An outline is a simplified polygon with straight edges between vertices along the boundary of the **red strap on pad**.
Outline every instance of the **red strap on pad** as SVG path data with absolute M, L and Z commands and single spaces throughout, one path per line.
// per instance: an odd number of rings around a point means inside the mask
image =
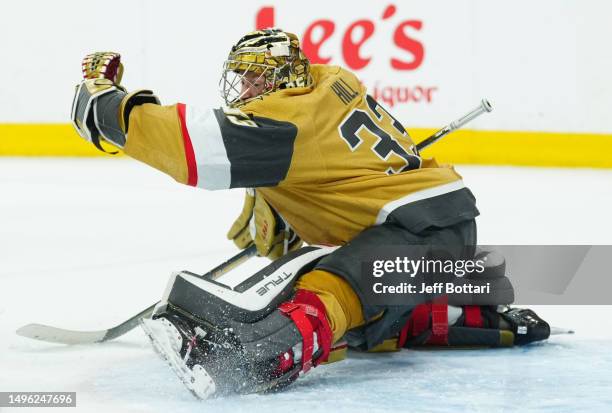
M 292 301 L 283 303 L 279 306 L 279 310 L 291 319 L 302 336 L 302 371 L 307 372 L 313 365 L 315 366 L 328 360 L 333 336 L 326 314 L 324 305 L 316 294 L 312 292 L 304 290 L 298 290 Z M 313 361 L 312 359 L 314 348 L 314 333 L 316 331 L 320 350 L 322 350 L 321 356 Z
M 431 335 L 425 344 L 444 345 L 448 345 L 448 306 L 446 297 L 441 297 L 436 299 L 431 303 L 427 303 L 418 305 L 414 308 L 410 317 L 400 332 L 398 340 L 398 347 L 401 349 L 409 338 L 416 337 L 420 335 L 431 328 Z
M 308 306 L 301 304 L 297 304 L 289 302 L 285 302 L 280 305 L 279 310 L 291 318 L 302 337 L 302 371 L 307 372 L 312 366 L 312 357 L 314 345 L 313 327 L 307 316 Z M 315 313 L 318 310 L 314 309 Z
M 467 327 L 479 328 L 483 328 L 483 324 L 484 325 L 480 306 L 472 305 L 467 305 L 463 307 L 463 309 L 465 318 L 464 325 Z
M 446 296 L 437 298 L 432 302 L 431 307 L 432 334 L 427 341 L 427 344 L 442 345 L 448 345 L 448 333 L 449 329 L 448 320 L 448 301 Z

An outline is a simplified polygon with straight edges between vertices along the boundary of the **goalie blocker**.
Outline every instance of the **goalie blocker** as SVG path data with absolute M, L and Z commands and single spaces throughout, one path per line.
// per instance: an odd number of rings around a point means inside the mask
M 71 118 L 73 125 L 81 137 L 92 143 L 101 151 L 108 152 L 101 146 L 101 139 L 119 148 L 124 148 L 129 125 L 129 116 L 132 109 L 137 106 L 149 103 L 159 105 L 161 101 L 149 90 L 138 90 L 128 93 L 120 84 L 123 72 L 123 66 L 120 61 L 120 54 L 112 52 L 96 52 L 85 57 L 82 64 L 83 76 L 84 80 L 76 87 L 72 105 Z
M 294 291 L 294 284 L 300 276 L 312 270 L 320 259 L 332 252 L 334 248 L 309 246 L 290 253 L 256 273 L 247 277 L 232 288 L 208 278 L 186 271 L 174 274 L 171 278 L 160 304 L 156 307 L 152 318 L 143 320 L 142 326 L 157 352 L 167 361 L 180 379 L 195 396 L 203 399 L 220 395 L 264 392 L 285 387 L 311 368 L 338 356 L 347 346 L 332 343 L 332 332 L 327 319 L 324 305 L 314 293 L 304 290 Z M 530 310 L 513 309 L 491 306 L 450 306 L 441 300 L 416 306 L 399 334 L 391 337 L 370 351 L 396 350 L 402 347 L 424 345 L 453 345 L 504 346 L 527 343 L 547 338 L 550 331 L 548 325 Z M 363 339 L 358 328 L 346 334 L 342 342 L 348 341 L 350 346 L 359 349 Z M 488 268 L 488 276 L 499 278 L 504 266 L 497 261 L 495 266 Z

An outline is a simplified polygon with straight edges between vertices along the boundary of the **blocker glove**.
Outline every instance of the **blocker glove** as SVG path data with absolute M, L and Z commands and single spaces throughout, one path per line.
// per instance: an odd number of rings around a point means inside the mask
M 101 139 L 121 148 L 125 145 L 130 110 L 135 106 L 147 103 L 160 104 L 159 100 L 150 90 L 139 90 L 129 93 L 120 84 L 123 72 L 120 54 L 113 52 L 97 52 L 85 56 L 82 62 L 83 81 L 77 86 L 72 105 L 71 116 L 73 125 L 81 137 L 92 143 L 99 149 L 105 152 L 100 143 Z
M 240 249 L 244 249 L 255 243 L 259 255 L 275 260 L 289 252 L 297 249 L 302 245 L 302 241 L 283 218 L 277 213 L 255 189 L 247 189 L 242 211 L 231 227 L 227 235 Z

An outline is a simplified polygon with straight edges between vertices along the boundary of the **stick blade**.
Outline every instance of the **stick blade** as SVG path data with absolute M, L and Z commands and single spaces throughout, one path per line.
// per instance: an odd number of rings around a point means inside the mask
M 41 341 L 54 343 L 74 345 L 77 344 L 91 344 L 105 341 L 105 337 L 107 336 L 108 330 L 92 331 L 78 331 L 63 329 L 35 323 L 23 326 L 16 331 L 16 334 L 24 337 Z
M 18 329 L 15 333 L 24 337 L 41 341 L 55 343 L 71 345 L 100 343 L 112 340 L 123 335 L 137 327 L 141 318 L 145 318 L 151 316 L 153 310 L 158 303 L 157 302 L 118 325 L 105 330 L 91 331 L 80 331 L 63 329 L 47 325 L 37 324 L 29 324 Z

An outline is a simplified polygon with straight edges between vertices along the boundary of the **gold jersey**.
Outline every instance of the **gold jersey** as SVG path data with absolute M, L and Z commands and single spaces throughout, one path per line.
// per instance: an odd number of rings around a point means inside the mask
M 447 226 L 479 215 L 472 195 L 452 167 L 438 165 L 434 159 L 421 158 L 404 127 L 373 99 L 353 74 L 336 66 L 312 65 L 313 86 L 280 90 L 248 102 L 238 109 L 203 109 L 180 104 L 173 106 L 142 105 L 131 110 L 125 152 L 169 174 L 180 182 L 209 189 L 241 187 L 257 188 L 264 197 L 288 222 L 307 243 L 334 245 L 345 244 L 365 228 L 391 220 L 415 233 L 431 226 Z

